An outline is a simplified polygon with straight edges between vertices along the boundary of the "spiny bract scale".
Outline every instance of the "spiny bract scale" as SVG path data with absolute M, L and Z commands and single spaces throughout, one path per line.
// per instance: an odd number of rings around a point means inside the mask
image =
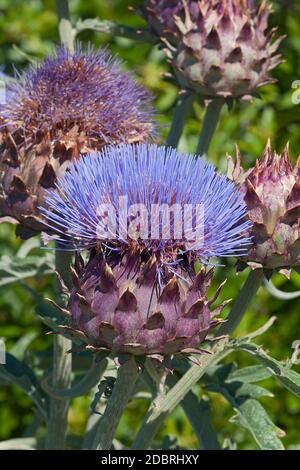
M 270 269 L 288 269 L 300 265 L 300 156 L 295 166 L 293 166 L 289 157 L 288 144 L 282 154 L 278 154 L 272 149 L 269 141 L 263 154 L 254 167 L 245 172 L 241 166 L 241 156 L 238 148 L 235 162 L 229 157 L 228 175 L 239 187 L 243 195 L 248 208 L 248 215 L 253 224 L 252 233 L 254 237 L 252 246 L 249 251 L 247 256 L 241 263 L 247 262 L 252 267 L 264 267 Z
M 165 51 L 172 64 L 179 82 L 183 88 L 192 90 L 206 99 L 221 97 L 227 99 L 238 98 L 250 100 L 259 87 L 274 82 L 269 73 L 282 61 L 278 48 L 284 36 L 273 41 L 276 28 L 268 30 L 268 19 L 272 7 L 267 5 L 264 0 L 256 10 L 252 0 L 207 0 L 203 1 L 183 0 L 178 2 L 164 1 L 154 2 L 150 0 L 145 5 L 146 17 L 150 26 L 161 38 L 166 45 Z
M 217 300 L 222 284 L 210 301 L 207 297 L 207 291 L 211 282 L 214 269 L 207 270 L 204 266 L 192 280 L 175 276 L 173 272 L 168 272 L 165 284 L 161 286 L 157 281 L 157 260 L 155 256 L 150 257 L 140 253 L 128 253 L 116 263 L 115 255 L 108 257 L 95 249 L 90 253 L 90 259 L 85 263 L 79 254 L 76 258 L 76 263 L 73 271 L 73 287 L 70 293 L 69 307 L 71 318 L 69 326 L 61 326 L 58 330 L 66 334 L 70 334 L 84 343 L 86 348 L 95 352 L 109 350 L 116 354 L 127 353 L 139 356 L 152 356 L 158 359 L 178 353 L 187 354 L 202 352 L 198 348 L 212 328 L 216 327 L 220 322 L 217 316 L 228 302 L 223 302 L 214 311 L 210 310 L 211 304 Z

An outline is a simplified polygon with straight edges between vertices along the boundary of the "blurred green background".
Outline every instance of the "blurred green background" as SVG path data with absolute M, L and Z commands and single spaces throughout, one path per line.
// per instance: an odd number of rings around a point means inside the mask
M 226 152 L 233 153 L 235 144 L 239 145 L 243 153 L 245 166 L 252 164 L 261 153 L 268 137 L 272 138 L 273 145 L 279 152 L 289 140 L 291 155 L 294 162 L 300 151 L 300 106 L 292 103 L 292 83 L 300 78 L 300 6 L 298 1 L 273 0 L 274 12 L 271 18 L 271 25 L 278 27 L 278 34 L 288 34 L 281 48 L 285 62 L 273 72 L 278 82 L 261 90 L 261 100 L 255 99 L 252 104 L 237 103 L 231 111 L 223 109 L 221 122 L 210 149 L 210 158 L 223 172 L 226 168 Z M 32 60 L 39 59 L 50 53 L 59 42 L 54 1 L 48 0 L 0 0 L 0 62 L 2 71 L 11 75 L 15 66 L 20 71 Z M 108 43 L 112 51 L 124 60 L 124 64 L 151 93 L 154 97 L 161 124 L 161 142 L 166 136 L 171 119 L 178 90 L 175 85 L 165 80 L 162 75 L 169 70 L 163 54 L 158 48 L 142 42 L 137 43 L 123 38 L 115 38 L 92 32 L 82 32 L 78 38 L 85 43 L 91 41 L 96 47 Z M 237 333 L 248 332 L 263 324 L 272 315 L 277 315 L 277 323 L 260 340 L 275 358 L 282 360 L 292 355 L 292 341 L 300 338 L 300 309 L 298 300 L 284 301 L 272 298 L 262 287 Z M 11 348 L 23 335 L 32 334 L 33 340 L 29 347 L 30 351 L 40 354 L 51 346 L 51 338 L 45 335 L 47 328 L 42 325 L 34 314 L 34 301 L 28 289 L 17 283 L 0 287 L 0 336 L 6 339 L 7 350 Z M 275 423 L 287 433 L 283 441 L 287 448 L 300 448 L 300 401 L 278 385 L 271 379 L 266 384 L 275 396 L 262 401 Z M 33 416 L 32 402 L 17 388 L 0 386 L 0 440 L 26 435 Z M 142 1 L 126 0 L 70 0 L 72 20 L 97 17 L 104 19 L 110 19 L 134 26 L 144 26 L 143 20 L 128 10 L 128 5 L 139 6 Z M 237 442 L 239 449 L 255 449 L 256 445 L 248 432 L 239 429 L 229 421 L 234 412 L 219 395 L 210 395 L 214 424 L 222 439 L 231 439 Z M 179 446 L 189 449 L 197 448 L 197 441 L 180 408 L 166 422 L 157 439 L 167 434 L 176 438 Z M 130 404 L 118 432 L 119 440 L 127 444 L 139 425 L 148 404 L 142 400 Z M 203 107 L 200 103 L 195 103 L 180 144 L 181 149 L 195 150 L 203 116 Z M 221 282 L 225 277 L 229 278 L 220 300 L 237 296 L 246 274 L 236 276 L 233 261 L 225 268 L 218 268 L 215 284 Z M 69 418 L 71 434 L 75 437 L 83 433 L 89 402 L 87 398 L 80 398 L 73 401 Z M 14 255 L 21 244 L 15 237 L 13 228 L 3 224 L 0 228 L 0 253 Z M 53 297 L 53 275 L 30 280 L 26 284 L 45 297 Z M 300 274 L 293 273 L 290 281 L 277 274 L 274 280 L 276 285 L 286 291 L 300 289 Z M 238 364 L 245 366 L 252 363 L 248 356 L 241 354 L 234 358 Z M 40 255 L 40 249 L 35 249 L 36 254 Z

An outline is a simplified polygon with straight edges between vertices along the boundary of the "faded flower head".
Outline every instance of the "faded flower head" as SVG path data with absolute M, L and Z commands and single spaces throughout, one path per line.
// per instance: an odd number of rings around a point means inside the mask
M 178 2 L 146 2 L 146 11 L 150 11 L 147 17 L 151 27 L 157 32 L 166 44 L 166 52 L 173 65 L 177 77 L 182 87 L 190 89 L 207 99 L 217 97 L 250 99 L 259 87 L 274 82 L 269 72 L 281 62 L 281 57 L 278 53 L 278 48 L 283 36 L 273 42 L 274 30 L 268 30 L 268 18 L 272 9 L 263 1 L 259 8 L 255 8 L 252 0 L 210 0 L 204 1 L 182 0 Z M 156 23 L 161 23 L 161 28 L 156 27 Z
M 0 187 L 0 212 L 5 216 L 11 216 L 30 230 L 40 230 L 42 226 L 37 207 L 43 204 L 45 191 L 55 185 L 56 178 L 65 171 L 69 164 L 83 154 L 99 149 L 108 144 L 133 143 L 147 142 L 154 131 L 153 114 L 149 96 L 143 88 L 136 84 L 129 74 L 121 71 L 119 61 L 111 57 L 106 50 L 95 51 L 90 47 L 84 52 L 79 45 L 73 54 L 63 47 L 58 48 L 55 54 L 45 59 L 42 63 L 32 66 L 8 87 L 7 102 L 0 109 L 1 128 Z
M 160 37 L 168 37 L 172 42 L 178 35 L 178 29 L 176 23 L 176 17 L 184 17 L 184 3 L 179 0 L 145 0 L 142 10 L 142 14 L 148 23 L 151 30 Z M 198 11 L 197 5 L 198 0 L 188 0 L 187 4 L 191 12 L 195 11 L 196 16 Z
M 253 224 L 252 232 L 253 236 L 253 244 L 245 261 L 253 268 L 260 267 L 283 270 L 300 265 L 300 158 L 294 167 L 289 157 L 288 145 L 281 155 L 272 150 L 270 142 L 268 142 L 263 154 L 254 167 L 245 172 L 241 166 L 241 157 L 238 149 L 235 163 L 229 156 L 229 177 L 239 185 L 248 209 L 248 215 Z
M 86 263 L 78 255 L 73 277 L 73 288 L 70 299 L 71 327 L 92 348 L 105 348 L 118 352 L 128 352 L 139 355 L 150 354 L 170 354 L 189 351 L 203 341 L 210 328 L 216 324 L 213 317 L 223 306 L 211 313 L 209 307 L 217 297 L 219 290 L 210 303 L 207 298 L 207 291 L 213 272 L 202 268 L 197 275 L 193 266 L 196 259 L 245 253 L 249 240 L 247 233 L 250 224 L 245 217 L 245 206 L 238 191 L 226 177 L 216 174 L 214 167 L 200 158 L 178 154 L 174 149 L 152 145 L 124 146 L 105 148 L 101 153 L 84 157 L 72 165 L 69 172 L 58 179 L 56 191 L 51 191 L 47 199 L 48 209 L 41 209 L 50 228 L 57 232 L 56 238 L 63 247 L 79 248 L 86 247 L 90 249 L 90 258 Z

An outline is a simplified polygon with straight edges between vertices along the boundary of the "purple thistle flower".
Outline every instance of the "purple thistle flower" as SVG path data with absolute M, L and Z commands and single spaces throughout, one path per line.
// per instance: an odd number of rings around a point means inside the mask
M 225 176 L 217 174 L 214 167 L 202 158 L 180 153 L 173 149 L 154 145 L 122 146 L 105 148 L 101 153 L 84 157 L 72 165 L 69 172 L 58 179 L 56 191 L 51 191 L 46 198 L 47 209 L 40 208 L 49 226 L 61 235 L 57 236 L 65 245 L 81 248 L 95 246 L 102 243 L 123 251 L 128 249 L 134 243 L 152 253 L 160 253 L 161 258 L 175 264 L 179 252 L 190 253 L 198 257 L 205 258 L 245 254 L 249 241 L 247 234 L 250 224 L 246 217 L 245 203 L 234 185 Z M 201 246 L 188 243 L 189 238 L 183 230 L 180 237 L 177 230 L 178 220 L 184 225 L 183 218 L 170 217 L 169 237 L 164 238 L 163 233 L 167 228 L 161 217 L 156 220 L 159 227 L 153 227 L 153 219 L 149 220 L 154 207 L 171 209 L 174 205 L 184 208 L 203 208 L 203 217 L 197 220 L 194 211 L 190 216 L 190 226 L 202 233 Z M 145 237 L 124 237 L 121 229 L 128 228 L 133 219 L 131 207 L 141 203 L 147 209 L 144 216 L 138 213 L 140 223 L 147 225 Z M 119 222 L 118 228 L 112 237 L 108 234 L 106 239 L 98 236 L 99 229 L 103 224 L 103 214 L 99 208 L 110 204 Z M 126 196 L 126 208 L 120 206 L 120 198 Z M 125 212 L 127 216 L 126 223 L 121 217 Z M 154 238 L 151 233 L 160 234 Z
M 6 90 L 6 103 L 0 104 L 0 139 L 1 143 L 0 162 L 0 216 L 10 216 L 17 224 L 17 234 L 26 239 L 44 228 L 38 207 L 44 205 L 44 191 L 54 187 L 57 176 L 64 173 L 71 162 L 79 158 L 81 154 L 87 154 L 100 149 L 107 145 L 115 145 L 123 143 L 146 143 L 155 134 L 154 113 L 148 93 L 132 79 L 129 74 L 121 71 L 119 61 L 111 57 L 106 50 L 95 51 L 90 46 L 84 52 L 79 44 L 73 54 L 63 47 L 57 49 L 56 53 L 22 74 L 14 81 L 7 83 Z
M 211 312 L 211 308 L 221 289 L 220 285 L 210 301 L 207 292 L 215 269 L 208 270 L 203 266 L 196 275 L 193 261 L 198 257 L 225 256 L 244 253 L 249 242 L 247 231 L 250 225 L 245 216 L 245 205 L 239 192 L 227 178 L 216 173 L 214 167 L 200 158 L 180 153 L 171 148 L 140 144 L 136 146 L 124 145 L 117 147 L 107 147 L 100 153 L 83 157 L 72 165 L 69 172 L 58 179 L 56 191 L 51 191 L 46 199 L 49 208 L 42 210 L 49 226 L 57 232 L 56 239 L 65 247 L 90 247 L 89 258 L 85 262 L 77 252 L 75 267 L 72 271 L 73 285 L 70 295 L 70 325 L 59 328 L 61 332 L 77 336 L 92 351 L 107 350 L 117 354 L 124 352 L 136 355 L 147 355 L 159 358 L 177 353 L 187 354 L 197 352 L 196 347 L 204 341 L 209 331 L 219 323 L 217 316 L 222 310 L 226 301 Z M 185 233 L 179 238 L 174 217 L 170 217 L 170 237 L 158 236 L 154 238 L 141 236 L 142 230 L 147 223 L 153 206 L 173 207 L 177 204 L 181 207 L 203 204 L 205 217 L 198 222 L 196 215 L 192 215 L 190 220 L 203 227 L 204 237 L 200 246 L 190 245 Z M 110 220 L 105 212 L 116 213 L 121 217 L 125 208 L 128 215 L 119 223 L 117 232 L 107 231 L 106 236 L 99 236 L 99 225 Z M 155 227 L 161 235 L 168 228 L 162 217 L 157 219 Z M 134 237 L 134 232 L 125 237 L 121 230 L 129 228 L 132 222 L 136 223 L 138 237 Z M 133 207 L 138 207 L 135 217 L 129 210 Z M 142 207 L 146 209 L 146 215 L 141 218 Z M 125 197 L 125 203 L 120 204 L 120 198 Z
M 150 98 L 146 91 L 134 81 L 128 73 L 121 71 L 121 64 L 119 60 L 110 56 L 107 50 L 94 50 L 90 45 L 85 52 L 78 43 L 76 50 L 72 53 L 62 46 L 57 49 L 55 54 L 46 58 L 42 63 L 30 66 L 29 70 L 22 73 L 14 84 L 10 85 L 7 104 L 1 109 L 0 114 L 7 124 L 15 128 L 22 127 L 26 133 L 31 134 L 43 129 L 58 130 L 66 128 L 70 129 L 70 123 L 77 125 L 90 136 L 99 138 L 106 144 L 113 144 L 123 142 L 145 142 L 154 130 L 153 116 L 154 111 L 150 103 Z

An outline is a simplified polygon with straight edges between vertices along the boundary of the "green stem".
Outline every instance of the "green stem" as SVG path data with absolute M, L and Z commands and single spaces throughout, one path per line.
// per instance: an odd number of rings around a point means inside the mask
M 276 298 L 282 300 L 290 300 L 295 299 L 300 297 L 300 292 L 299 290 L 292 292 L 285 292 L 279 289 L 273 284 L 271 279 L 264 278 L 264 285 L 270 294 Z
M 69 399 L 59 399 L 52 397 L 50 400 L 50 407 L 46 443 L 46 449 L 57 450 L 61 450 L 65 448 L 65 444 L 67 429 L 69 403 Z M 53 353 L 53 362 L 52 385 L 53 389 L 63 389 L 71 387 L 71 354 L 67 354 L 67 352 L 70 348 L 70 341 L 59 335 L 54 336 Z
M 219 449 L 219 444 L 215 433 L 212 427 L 210 415 L 210 408 L 208 403 L 203 399 L 199 401 L 195 394 L 190 390 L 183 399 L 180 404 L 188 419 L 199 441 L 200 448 L 205 449 Z M 176 384 L 181 377 L 177 373 L 169 374 L 167 377 L 158 372 L 151 359 L 147 359 L 145 363 L 145 369 L 148 374 L 149 380 L 147 383 L 154 398 L 157 399 L 165 395 L 165 382 L 171 388 Z
M 148 449 L 154 437 L 166 418 L 180 402 L 190 407 L 191 403 L 186 402 L 186 398 L 192 388 L 211 366 L 215 365 L 230 353 L 231 349 L 227 347 L 227 343 L 228 339 L 225 338 L 217 343 L 212 350 L 212 354 L 201 358 L 201 365 L 196 365 L 192 366 L 164 397 L 154 400 L 144 420 L 143 424 L 132 445 L 132 449 Z M 251 301 L 261 284 L 264 277 L 262 268 L 257 270 L 251 271 L 230 314 L 226 323 L 219 329 L 218 334 L 227 335 L 231 334 L 240 322 Z
M 165 389 L 167 375 L 168 373 L 165 367 L 155 363 L 152 359 L 148 358 L 145 362 L 145 369 L 149 376 L 152 382 L 152 386 L 150 389 L 153 397 L 157 398 L 160 396 L 164 396 L 166 388 Z
M 46 449 L 65 449 L 68 419 L 69 399 L 50 397 L 50 404 L 48 425 L 46 441 Z M 72 346 L 72 342 L 68 339 L 60 335 L 54 335 L 53 344 L 53 359 L 52 382 L 52 388 L 56 390 L 70 388 L 71 384 L 72 366 L 72 355 L 68 353 Z M 74 36 L 72 26 L 70 20 L 68 0 L 56 0 L 57 13 L 59 24 L 59 32 L 61 41 L 70 51 L 74 51 Z M 71 286 L 71 279 L 70 266 L 72 261 L 72 257 L 71 253 L 58 250 L 56 252 L 56 270 L 60 275 L 66 286 Z M 62 294 L 59 286 L 58 289 L 58 301 L 62 306 L 66 306 L 67 300 Z
M 175 110 L 173 117 L 171 128 L 166 142 L 167 146 L 171 146 L 176 148 L 178 144 L 183 131 L 185 122 L 195 96 L 189 92 L 182 92 L 178 97 Z
M 208 401 L 203 398 L 199 400 L 195 394 L 190 390 L 185 396 L 181 402 L 181 405 L 197 437 L 201 450 L 217 450 L 221 448 L 211 422 L 211 413 Z M 170 385 L 174 386 L 180 378 L 174 374 L 170 374 L 167 381 Z
M 78 20 L 76 24 L 76 34 L 86 30 L 91 30 L 102 33 L 110 35 L 114 37 L 118 36 L 120 37 L 124 37 L 129 39 L 145 41 L 153 43 L 157 41 L 157 37 L 147 30 L 143 29 L 137 30 L 129 26 L 116 23 L 112 21 L 106 20 L 101 20 L 97 18 L 93 19 Z
M 56 0 L 56 6 L 58 18 L 58 27 L 61 41 L 72 53 L 74 50 L 74 42 L 75 36 L 70 19 L 69 6 L 68 0 Z
M 98 424 L 95 435 L 92 447 L 93 450 L 109 450 L 111 447 L 113 439 L 124 410 L 134 390 L 135 384 L 139 374 L 139 370 L 134 358 L 132 357 L 119 368 L 116 381 L 113 387 L 112 393 L 109 399 L 104 413 Z
M 201 360 L 201 365 L 196 365 L 192 366 L 164 397 L 159 396 L 152 404 L 145 418 L 141 428 L 136 437 L 132 445 L 132 449 L 141 449 L 145 450 L 149 448 L 154 437 L 166 418 L 185 397 L 193 387 L 205 373 L 208 368 L 216 364 L 231 352 L 230 348 L 225 348 L 228 339 L 223 339 L 216 344 L 212 350 L 212 354 L 203 356 Z
M 69 398 L 56 398 L 50 396 L 50 401 L 49 416 L 46 441 L 46 449 L 64 449 L 65 445 L 67 429 L 69 404 Z M 71 388 L 72 361 L 72 355 L 68 353 L 72 346 L 72 342 L 68 339 L 55 333 L 53 340 L 53 359 L 52 382 L 52 388 L 55 390 Z M 72 261 L 72 254 L 58 250 L 56 252 L 56 269 L 67 286 L 71 284 L 71 276 L 69 268 Z M 62 306 L 66 306 L 67 300 L 59 290 L 58 295 L 58 301 Z
M 85 431 L 84 438 L 82 446 L 82 450 L 88 450 L 92 448 L 95 433 L 99 425 L 99 423 L 101 419 L 100 410 L 96 413 L 92 411 L 89 416 L 88 418 L 87 425 Z M 94 388 L 95 392 L 96 394 L 96 388 L 95 390 Z
M 65 389 L 52 389 L 48 384 L 47 380 L 42 382 L 42 388 L 51 396 L 55 398 L 67 398 L 69 399 L 76 398 L 85 394 L 98 384 L 102 376 L 106 369 L 107 365 L 107 359 L 102 359 L 99 363 L 97 360 L 97 356 L 95 356 L 91 365 L 82 379 L 76 384 L 73 387 Z
M 225 102 L 223 98 L 217 98 L 212 100 L 207 107 L 202 127 L 199 140 L 198 146 L 196 152 L 197 155 L 204 155 L 208 153 L 209 147 L 214 133 L 218 124 L 219 119 L 221 110 Z
M 237 327 L 242 319 L 253 298 L 261 285 L 263 281 L 264 277 L 263 269 L 255 269 L 249 273 L 248 277 L 243 287 L 240 292 L 238 297 L 229 315 L 225 324 L 224 322 L 218 330 L 218 335 L 231 335 Z

